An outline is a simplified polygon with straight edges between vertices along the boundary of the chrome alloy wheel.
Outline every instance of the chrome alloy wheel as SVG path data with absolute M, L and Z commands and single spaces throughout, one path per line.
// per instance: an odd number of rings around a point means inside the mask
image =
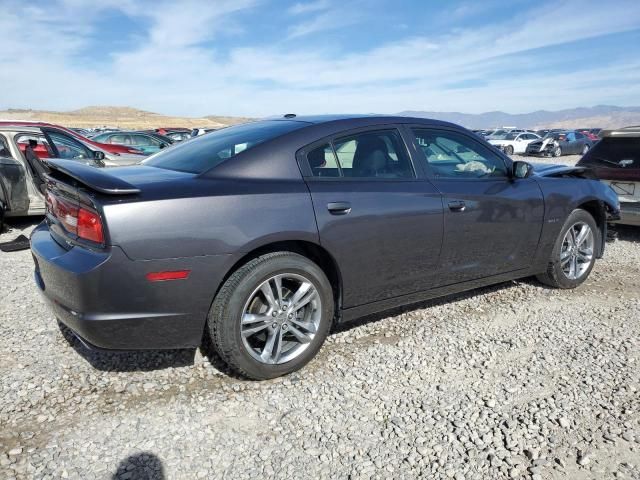
M 584 222 L 577 222 L 569 228 L 564 237 L 560 254 L 560 262 L 563 273 L 569 280 L 575 280 L 581 277 L 588 269 L 592 261 L 594 253 L 594 234 L 590 226 Z
M 269 364 L 282 364 L 299 356 L 310 344 L 314 338 L 320 324 L 322 311 L 321 299 L 316 286 L 309 279 L 297 274 L 285 273 L 273 276 L 259 285 L 249 297 L 244 307 L 240 326 L 243 344 L 252 357 L 262 363 Z

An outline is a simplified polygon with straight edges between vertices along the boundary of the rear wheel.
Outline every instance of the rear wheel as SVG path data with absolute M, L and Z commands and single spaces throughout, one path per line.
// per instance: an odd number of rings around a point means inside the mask
M 589 146 L 588 145 L 584 145 L 583 150 L 582 148 L 582 153 L 581 153 L 583 156 L 588 152 L 589 148 Z
M 554 247 L 546 272 L 537 276 L 538 280 L 553 287 L 567 289 L 577 287 L 587 279 L 595 263 L 597 247 L 600 241 L 600 232 L 592 216 L 584 210 L 576 209 L 569 216 L 562 229 Z
M 302 368 L 315 356 L 326 338 L 332 323 L 334 311 L 333 291 L 325 274 L 317 265 L 305 257 L 291 252 L 277 252 L 264 255 L 249 262 L 235 271 L 223 285 L 215 299 L 208 317 L 208 331 L 214 348 L 229 367 L 241 375 L 253 379 L 266 379 L 281 376 Z

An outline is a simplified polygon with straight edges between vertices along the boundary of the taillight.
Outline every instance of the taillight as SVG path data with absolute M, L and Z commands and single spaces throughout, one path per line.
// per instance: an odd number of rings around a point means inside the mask
M 93 241 L 97 243 L 104 243 L 104 237 L 102 224 L 100 216 L 96 213 L 80 207 L 78 211 L 77 224 L 77 235 L 82 238 Z
M 62 198 L 47 190 L 46 201 L 46 208 L 48 212 L 60 221 L 65 230 L 81 238 L 98 243 L 104 243 L 104 235 L 102 221 L 100 217 L 97 213 L 78 204 L 70 200 Z

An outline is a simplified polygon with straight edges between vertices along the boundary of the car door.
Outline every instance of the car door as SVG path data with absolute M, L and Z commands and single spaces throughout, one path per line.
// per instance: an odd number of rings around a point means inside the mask
M 417 146 L 422 154 L 422 159 L 432 182 L 444 196 L 444 234 L 439 271 L 448 284 L 456 283 L 529 268 L 535 254 L 542 226 L 544 208 L 542 192 L 534 178 L 513 179 L 510 174 L 510 162 L 471 136 L 453 129 L 413 126 L 411 130 Z
M 563 153 L 568 154 L 576 154 L 579 150 L 578 143 L 575 132 L 568 132 L 565 139 L 565 144 L 562 148 Z
M 415 169 L 400 132 L 391 125 L 372 129 L 357 130 L 317 142 L 299 152 L 299 159 L 313 202 L 321 244 L 330 252 L 340 267 L 343 287 L 343 307 L 347 308 L 428 289 L 439 284 L 438 267 L 442 240 L 443 208 L 441 195 L 429 181 Z
M 71 136 L 55 130 L 46 128 L 42 128 L 43 133 L 47 141 L 54 153 L 54 157 L 62 159 L 79 161 L 88 165 L 96 166 L 100 166 L 101 162 L 97 161 L 94 156 L 94 152 Z

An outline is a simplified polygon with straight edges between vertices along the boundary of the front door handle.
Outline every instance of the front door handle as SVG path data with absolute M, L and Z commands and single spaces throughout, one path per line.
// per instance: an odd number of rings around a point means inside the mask
M 448 202 L 448 206 L 451 211 L 456 212 L 461 212 L 465 210 L 466 206 L 465 202 L 464 201 L 456 200 L 457 201 L 452 201 Z
M 351 204 L 348 202 L 330 202 L 327 204 L 327 208 L 330 213 L 334 215 L 344 215 L 350 213 L 351 209 Z

